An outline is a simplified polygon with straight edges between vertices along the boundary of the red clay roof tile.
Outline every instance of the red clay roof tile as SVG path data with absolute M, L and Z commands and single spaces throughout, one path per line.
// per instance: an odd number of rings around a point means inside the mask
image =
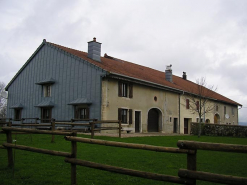
M 190 92 L 197 93 L 198 85 L 188 80 L 184 80 L 183 78 L 173 75 L 173 82 L 168 82 L 170 81 L 165 80 L 165 73 L 160 71 L 143 66 L 129 62 L 119 59 L 106 55 L 104 56 L 106 57 L 101 57 L 101 62 L 98 62 L 91 59 L 87 57 L 87 53 L 55 44 L 53 43 L 49 43 L 71 54 L 81 58 L 107 71 L 112 73 L 116 73 L 122 75 L 154 83 L 167 87 L 173 88 L 187 92 Z M 242 105 L 234 101 L 215 92 L 211 92 L 211 98 L 228 103 L 238 105 Z

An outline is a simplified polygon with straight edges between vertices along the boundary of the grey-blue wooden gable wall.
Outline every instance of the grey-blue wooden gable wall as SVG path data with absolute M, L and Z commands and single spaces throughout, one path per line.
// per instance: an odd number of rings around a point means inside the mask
M 7 118 L 14 118 L 14 110 L 9 108 L 12 106 L 19 103 L 23 104 L 22 114 L 22 118 L 28 118 L 41 117 L 41 111 L 39 107 L 34 107 L 43 101 L 50 100 L 55 104 L 52 110 L 52 117 L 58 120 L 69 120 L 74 117 L 74 107 L 67 104 L 78 98 L 86 98 L 92 102 L 90 106 L 90 118 L 101 119 L 101 76 L 105 74 L 105 71 L 79 58 L 67 53 L 48 43 L 45 43 L 37 53 L 11 84 L 8 89 L 8 97 Z M 51 97 L 43 97 L 42 86 L 34 83 L 38 82 L 52 77 L 55 81 L 51 88 Z

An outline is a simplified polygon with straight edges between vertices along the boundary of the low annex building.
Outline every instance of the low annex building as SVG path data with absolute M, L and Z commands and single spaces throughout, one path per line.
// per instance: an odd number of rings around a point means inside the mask
M 93 41 L 88 42 L 88 53 L 69 48 L 45 41 L 44 39 L 41 44 L 5 88 L 9 95 L 8 100 L 7 113 L 7 117 L 19 120 L 22 118 L 38 117 L 42 119 L 70 120 L 71 118 L 80 119 L 93 118 L 101 120 L 112 120 L 121 119 L 123 126 L 135 132 L 152 132 L 175 133 L 188 134 L 190 129 L 188 123 L 198 121 L 198 114 L 191 114 L 185 95 L 191 93 L 189 89 L 196 89 L 198 85 L 188 80 L 185 72 L 181 77 L 173 75 L 171 65 L 167 66 L 165 72 L 160 71 L 112 57 L 106 54 L 101 58 L 101 45 L 94 37 Z M 234 101 L 213 91 L 209 101 L 215 105 L 215 109 L 205 115 L 205 121 L 209 123 L 232 124 L 238 124 L 238 106 L 242 105 Z

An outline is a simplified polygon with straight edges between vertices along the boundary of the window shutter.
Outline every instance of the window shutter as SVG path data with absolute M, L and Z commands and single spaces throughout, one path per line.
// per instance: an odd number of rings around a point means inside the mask
M 133 98 L 133 84 L 131 82 L 129 85 L 129 98 Z
M 199 100 L 198 102 L 197 100 L 196 105 L 197 110 L 199 110 Z
M 132 124 L 132 111 L 133 113 L 132 109 L 129 109 L 129 124 Z
M 189 99 L 186 99 L 186 109 L 189 109 Z
M 121 97 L 122 97 L 122 82 L 119 81 L 118 84 L 118 96 Z
M 90 111 L 89 113 L 89 108 L 86 108 L 86 114 L 85 118 L 88 119 L 89 119 L 89 115 Z
M 53 118 L 52 117 L 52 109 L 50 108 L 48 109 L 49 113 L 49 119 Z
M 74 107 L 74 111 L 75 115 L 74 113 L 74 118 L 77 119 L 79 118 L 79 115 L 77 106 Z
M 122 109 L 120 108 L 118 108 L 118 120 L 122 120 Z

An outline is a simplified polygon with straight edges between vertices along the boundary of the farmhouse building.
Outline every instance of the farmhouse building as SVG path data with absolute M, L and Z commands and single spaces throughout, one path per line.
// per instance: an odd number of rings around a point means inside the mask
M 112 57 L 105 54 L 101 58 L 101 45 L 94 37 L 93 41 L 88 42 L 88 53 L 69 48 L 48 42 L 45 39 L 33 54 L 13 78 L 6 87 L 8 94 L 7 117 L 19 120 L 22 118 L 28 118 L 37 117 L 41 119 L 48 119 L 53 118 L 57 120 L 62 120 L 94 118 L 101 120 L 112 120 L 121 119 L 123 126 L 136 132 L 152 132 L 175 133 L 187 134 L 189 131 L 189 123 L 198 121 L 198 114 L 192 114 L 189 108 L 189 100 L 186 100 L 186 94 L 190 94 L 192 89 L 196 89 L 198 85 L 188 80 L 185 73 L 180 77 L 173 75 L 171 65 L 167 67 L 165 72 L 160 71 Z M 230 124 L 238 124 L 238 107 L 240 104 L 213 91 L 209 101 L 215 106 L 211 112 L 206 114 L 204 120 L 209 123 Z

